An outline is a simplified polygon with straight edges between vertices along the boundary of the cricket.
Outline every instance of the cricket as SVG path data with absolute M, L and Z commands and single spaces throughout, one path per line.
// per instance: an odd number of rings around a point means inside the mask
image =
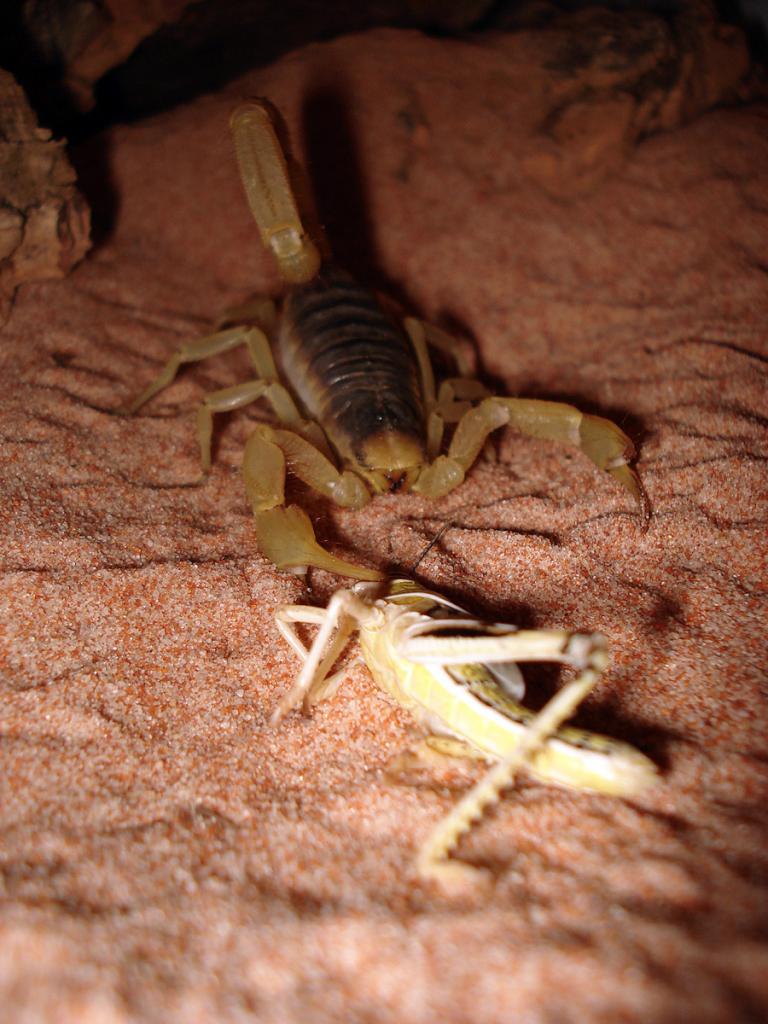
M 459 342 L 440 328 L 413 317 L 398 318 L 380 298 L 328 258 L 325 240 L 311 238 L 305 230 L 269 103 L 260 99 L 237 108 L 230 119 L 234 145 L 247 200 L 266 249 L 273 255 L 285 288 L 280 304 L 264 296 L 229 311 L 218 321 L 219 331 L 180 346 L 155 379 L 125 410 L 131 415 L 172 382 L 181 367 L 245 345 L 254 369 L 253 379 L 206 394 L 197 413 L 197 434 L 204 473 L 209 473 L 214 416 L 264 399 L 278 424 L 258 423 L 245 446 L 242 469 L 260 551 L 279 568 L 300 572 L 312 566 L 364 581 L 382 580 L 381 569 L 340 559 L 317 542 L 308 514 L 296 504 L 286 504 L 285 487 L 288 472 L 342 508 L 360 509 L 378 493 L 411 491 L 435 500 L 458 488 L 493 432 L 507 425 L 525 435 L 575 446 L 636 500 L 645 523 L 650 511 L 641 481 L 631 464 L 635 454 L 631 440 L 611 421 L 562 402 L 491 395 L 481 382 L 471 378 Z M 436 383 L 430 351 L 449 357 L 458 374 Z M 454 429 L 444 452 L 446 427 Z
M 384 583 L 364 582 L 336 592 L 326 608 L 290 604 L 277 610 L 277 627 L 303 663 L 297 679 L 272 713 L 272 725 L 300 705 L 305 711 L 335 694 L 345 671 L 331 671 L 351 637 L 357 631 L 363 657 L 376 684 L 410 712 L 429 733 L 419 750 L 426 759 L 464 757 L 492 763 L 491 767 L 426 838 L 415 860 L 420 877 L 449 886 L 477 882 L 480 870 L 451 856 L 461 838 L 523 770 L 541 782 L 629 798 L 656 782 L 658 770 L 650 759 L 626 743 L 563 725 L 598 682 L 607 664 L 607 644 L 604 636 L 557 629 L 521 630 L 512 625 L 482 621 L 441 595 L 405 578 Z M 517 664 L 544 661 L 567 665 L 577 674 L 563 685 L 538 714 L 521 704 L 526 685 Z M 298 623 L 319 626 L 309 650 L 295 630 Z

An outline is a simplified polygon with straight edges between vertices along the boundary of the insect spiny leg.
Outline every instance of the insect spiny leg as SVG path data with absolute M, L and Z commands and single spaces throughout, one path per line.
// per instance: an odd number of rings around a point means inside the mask
M 517 773 L 575 710 L 593 688 L 600 677 L 606 659 L 604 638 L 597 634 L 590 636 L 575 634 L 569 641 L 567 652 L 578 667 L 585 666 L 578 676 L 557 692 L 531 722 L 526 732 L 512 752 L 504 759 L 492 767 L 439 824 L 421 847 L 417 860 L 417 867 L 422 877 L 448 882 L 452 880 L 477 877 L 478 871 L 469 866 L 449 859 L 459 840 L 493 803 L 497 802 L 502 791 L 512 783 Z

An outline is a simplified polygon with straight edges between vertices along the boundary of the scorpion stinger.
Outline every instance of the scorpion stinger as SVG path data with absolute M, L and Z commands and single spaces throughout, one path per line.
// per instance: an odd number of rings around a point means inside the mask
M 304 229 L 290 183 L 287 163 L 268 112 L 264 104 L 252 103 L 236 108 L 230 121 L 236 155 L 249 207 L 259 228 L 264 246 L 272 252 L 276 259 L 282 276 L 287 283 L 300 284 L 312 279 L 320 268 L 320 254 L 317 247 Z

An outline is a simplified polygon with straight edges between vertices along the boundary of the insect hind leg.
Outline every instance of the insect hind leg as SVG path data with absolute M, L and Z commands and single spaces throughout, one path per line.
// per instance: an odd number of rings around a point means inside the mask
M 502 790 L 510 785 L 517 774 L 575 710 L 595 686 L 607 662 L 604 639 L 597 634 L 590 636 L 574 633 L 569 644 L 570 661 L 582 669 L 580 673 L 557 692 L 535 717 L 512 752 L 492 767 L 439 824 L 423 844 L 417 857 L 417 867 L 422 877 L 444 884 L 478 881 L 478 870 L 449 858 L 460 838 L 482 816 L 486 809 L 498 801 Z

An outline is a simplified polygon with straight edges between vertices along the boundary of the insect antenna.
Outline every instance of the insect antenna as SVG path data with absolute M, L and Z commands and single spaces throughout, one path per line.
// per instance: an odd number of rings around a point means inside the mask
M 438 532 L 429 542 L 419 555 L 411 567 L 407 571 L 407 575 L 410 577 L 414 576 L 418 567 L 431 550 L 448 530 L 454 526 L 453 521 L 448 521 L 442 526 Z

